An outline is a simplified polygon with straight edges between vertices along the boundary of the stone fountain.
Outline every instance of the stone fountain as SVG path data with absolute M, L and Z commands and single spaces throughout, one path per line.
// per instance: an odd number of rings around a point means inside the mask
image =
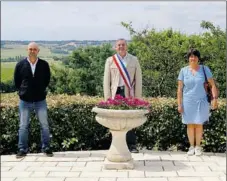
M 130 130 L 139 126 L 140 126 L 146 122 L 147 118 L 145 115 L 150 111 L 146 110 L 120 110 L 106 109 L 95 107 L 91 111 L 97 113 L 96 117 L 95 117 L 97 122 L 102 125 L 110 129 L 110 131 L 112 135 L 112 142 L 106 158 L 104 164 L 104 168 L 107 169 L 133 169 L 134 167 L 133 160 L 130 152 L 127 146 L 126 139 L 126 133 Z

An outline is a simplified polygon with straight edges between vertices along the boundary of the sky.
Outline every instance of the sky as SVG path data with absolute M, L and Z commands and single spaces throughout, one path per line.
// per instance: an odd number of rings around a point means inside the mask
M 87 1 L 83 2 L 79 1 L 45 1 L 41 2 L 35 1 L 34 2 L 22 1 L 17 2 L 13 1 L 9 2 L 3 1 L 1 4 L 1 39 L 4 40 L 114 40 L 121 38 L 130 39 L 130 33 L 121 24 L 121 22 L 129 23 L 131 20 L 133 28 L 134 28 L 138 31 L 148 28 L 154 28 L 158 31 L 163 30 L 168 28 L 172 28 L 177 31 L 188 34 L 198 34 L 204 31 L 200 26 L 201 20 L 210 21 L 216 26 L 220 26 L 222 30 L 226 28 L 226 2 L 203 1 L 197 2 L 193 1 L 189 2 L 181 1 L 163 1 L 159 2 L 155 1 L 112 1 L 108 2 L 100 1 Z

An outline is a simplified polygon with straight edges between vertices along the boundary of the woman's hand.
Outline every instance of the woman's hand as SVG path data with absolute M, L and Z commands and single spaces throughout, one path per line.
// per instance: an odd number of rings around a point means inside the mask
M 183 112 L 182 102 L 183 92 L 183 83 L 180 79 L 178 82 L 177 97 L 178 111 L 178 112 L 182 114 Z
M 218 102 L 216 98 L 212 100 L 211 105 L 211 109 L 214 110 L 218 108 Z
M 209 78 L 208 81 L 211 86 L 212 93 L 213 97 L 213 100 L 211 102 L 211 109 L 214 110 L 218 108 L 218 103 L 217 99 L 218 97 L 218 93 L 217 88 L 215 82 L 213 78 Z
M 178 106 L 178 112 L 182 114 L 183 112 L 183 107 L 182 106 Z

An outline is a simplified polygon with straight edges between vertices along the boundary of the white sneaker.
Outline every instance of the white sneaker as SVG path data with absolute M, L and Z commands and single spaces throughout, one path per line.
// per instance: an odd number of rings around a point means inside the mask
M 191 156 L 194 155 L 195 151 L 195 150 L 194 146 L 190 146 L 189 151 L 188 150 L 187 155 Z
M 200 146 L 196 146 L 195 149 L 195 155 L 198 156 L 202 155 L 202 148 Z

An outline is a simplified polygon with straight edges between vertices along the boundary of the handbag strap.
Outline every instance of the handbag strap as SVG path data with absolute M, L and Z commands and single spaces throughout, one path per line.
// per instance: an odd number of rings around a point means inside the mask
M 204 65 L 202 65 L 205 78 L 205 82 L 208 83 L 207 77 L 204 69 Z

